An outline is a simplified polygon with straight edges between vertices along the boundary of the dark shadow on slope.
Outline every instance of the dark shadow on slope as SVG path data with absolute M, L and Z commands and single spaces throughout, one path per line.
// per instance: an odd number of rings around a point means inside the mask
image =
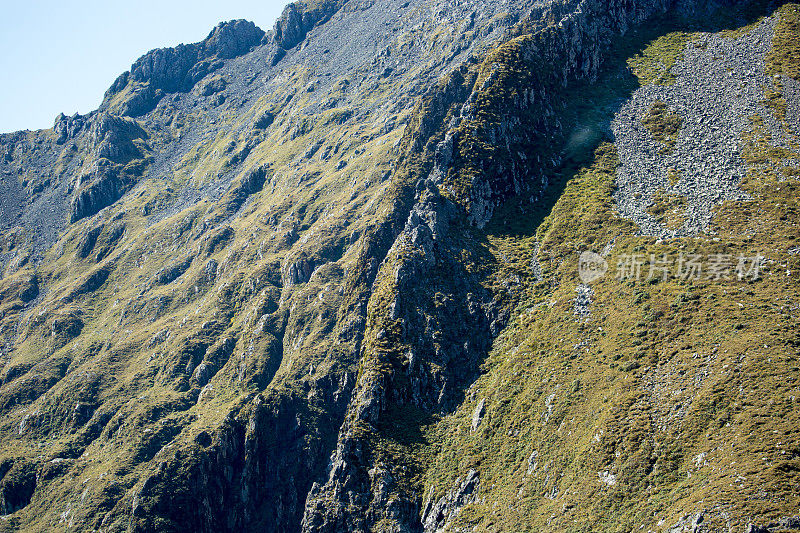
M 486 230 L 489 235 L 516 237 L 531 237 L 549 214 L 564 190 L 566 184 L 582 168 L 592 163 L 595 151 L 602 142 L 614 142 L 610 123 L 622 106 L 641 85 L 628 66 L 628 59 L 640 55 L 654 41 L 673 32 L 704 32 L 713 33 L 738 30 L 770 15 L 787 1 L 758 0 L 737 8 L 720 8 L 711 13 L 700 13 L 693 17 L 661 16 L 632 29 L 623 36 L 616 38 L 610 47 L 606 61 L 596 82 L 582 82 L 566 90 L 561 98 L 561 115 L 566 135 L 562 146 L 563 165 L 546 173 L 549 184 L 538 201 L 532 204 L 528 195 L 523 194 L 508 201 L 499 208 Z
M 394 377 L 389 388 L 400 402 L 387 407 L 377 428 L 384 441 L 378 443 L 399 456 L 410 456 L 410 448 L 430 446 L 425 435 L 426 426 L 436 423 L 430 413 L 444 414 L 456 410 L 465 400 L 466 390 L 478 375 L 492 345 L 488 332 L 496 338 L 495 324 L 503 321 L 501 317 L 490 325 L 468 323 L 459 303 L 450 297 L 464 295 L 490 280 L 468 272 L 463 263 L 465 256 L 479 265 L 490 265 L 496 261 L 490 237 L 525 239 L 533 237 L 562 194 L 566 185 L 580 169 L 592 163 L 596 149 L 604 142 L 613 141 L 611 122 L 623 105 L 640 86 L 639 79 L 629 70 L 628 59 L 639 55 L 654 41 L 673 32 L 715 32 L 742 27 L 773 11 L 764 1 L 758 6 L 725 12 L 723 16 L 696 16 L 691 19 L 668 15 L 654 18 L 614 39 L 605 53 L 605 64 L 594 81 L 580 81 L 556 96 L 555 111 L 563 127 L 564 135 L 553 138 L 550 148 L 561 154 L 562 165 L 543 171 L 548 183 L 533 203 L 530 198 L 539 188 L 539 183 L 530 183 L 531 188 L 508 200 L 497 210 L 484 231 L 454 223 L 449 235 L 458 234 L 454 247 L 435 249 L 438 266 L 425 270 L 425 285 L 418 287 L 420 294 L 401 289 L 403 296 L 428 314 L 423 322 L 406 315 L 405 331 L 424 331 L 431 329 L 443 333 L 439 341 L 415 339 L 415 346 L 427 363 L 435 363 L 447 377 L 447 394 L 437 402 L 426 399 L 424 393 L 411 394 L 414 383 L 421 380 L 420 375 L 409 376 L 400 355 L 387 358 L 393 362 Z M 508 279 L 494 286 L 500 300 L 510 296 L 502 305 L 511 310 L 519 293 Z M 536 155 L 543 152 L 544 135 L 540 134 L 538 139 L 528 147 L 527 161 L 537 161 Z M 524 261 L 526 272 L 520 274 L 516 287 L 524 286 L 530 274 L 529 261 Z M 456 347 L 466 339 L 482 341 L 460 352 Z M 452 220 L 466 220 L 468 215 L 459 205 L 450 204 L 459 213 Z M 443 299 L 431 308 L 425 307 L 433 294 Z M 488 278 L 503 265 L 495 265 L 482 271 Z M 433 379 L 426 393 L 437 390 Z M 459 257 L 447 256 L 457 250 L 465 255 Z M 408 463 L 424 468 L 412 459 Z M 485 336 L 475 335 L 477 331 L 486 332 Z M 446 347 L 439 350 L 437 344 Z

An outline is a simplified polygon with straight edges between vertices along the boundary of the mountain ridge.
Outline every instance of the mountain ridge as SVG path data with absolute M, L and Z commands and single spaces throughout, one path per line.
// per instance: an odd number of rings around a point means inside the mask
M 796 3 L 571 1 L 504 3 L 375 0 L 371 2 L 304 2 L 289 6 L 270 33 L 242 20 L 220 25 L 201 43 L 147 53 L 114 83 L 97 113 L 58 118 L 52 130 L 1 135 L 2 235 L 0 423 L 0 529 L 142 531 L 263 529 L 277 531 L 619 530 L 699 531 L 792 529 L 797 514 L 796 349 L 796 253 L 796 131 L 789 111 L 796 106 Z M 624 254 L 675 255 L 688 246 L 710 255 L 767 253 L 770 266 L 758 281 L 605 278 L 589 286 L 578 280 L 577 253 L 593 247 L 612 267 Z M 756 113 L 743 118 L 728 109 L 717 116 L 737 120 L 736 152 L 714 155 L 722 136 L 694 126 L 696 118 L 714 119 L 702 95 L 683 89 L 700 79 L 692 62 L 726 70 L 737 98 Z M 641 166 L 636 158 L 659 152 L 691 156 L 729 178 L 712 181 L 694 167 Z M 726 490 L 729 457 L 717 434 L 741 447 L 738 492 Z M 771 445 L 770 456 L 746 431 Z M 707 188 L 723 193 L 704 204 Z M 694 137 L 709 145 L 692 153 Z

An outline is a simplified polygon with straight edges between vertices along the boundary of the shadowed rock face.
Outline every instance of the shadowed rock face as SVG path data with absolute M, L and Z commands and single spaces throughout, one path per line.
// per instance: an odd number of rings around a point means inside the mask
M 346 3 L 342 0 L 325 0 L 321 1 L 299 2 L 288 5 L 277 22 L 275 28 L 274 37 L 279 46 L 286 50 L 291 49 L 298 45 L 312 29 L 328 20 Z
M 147 134 L 137 122 L 105 113 L 99 113 L 93 119 L 87 136 L 89 144 L 95 147 L 93 155 L 96 160 L 90 165 L 84 164 L 84 173 L 78 179 L 78 184 L 71 201 L 70 223 L 95 214 L 114 203 L 137 182 L 145 162 L 145 155 Z
M 123 114 L 131 116 L 140 116 L 152 110 L 164 93 L 186 92 L 209 73 L 221 67 L 224 60 L 235 58 L 247 52 L 260 43 L 265 33 L 251 22 L 243 20 L 237 20 L 219 24 L 204 41 L 198 43 L 154 50 L 137 60 L 132 66 L 130 71 L 121 75 L 106 93 L 104 105 L 117 94 L 127 88 L 131 89 L 135 95 L 123 109 Z
M 550 1 L 310 0 L 289 5 L 270 33 L 241 20 L 219 24 L 201 43 L 150 51 L 118 78 L 95 113 L 57 117 L 52 130 L 0 135 L 0 513 L 0 530 L 207 531 L 486 531 L 692 528 L 708 532 L 723 523 L 759 531 L 795 523 L 796 381 L 774 384 L 769 369 L 796 378 L 794 254 L 773 257 L 781 275 L 744 285 L 690 284 L 683 280 L 629 282 L 612 276 L 618 253 L 667 254 L 701 246 L 717 254 L 713 239 L 684 237 L 704 226 L 745 246 L 794 249 L 792 170 L 799 159 L 792 135 L 796 80 L 767 62 L 783 16 L 745 2 L 554 0 Z M 608 277 L 590 285 L 577 282 L 575 260 L 586 249 L 609 264 Z M 715 86 L 747 104 L 750 119 L 714 102 Z M 738 179 L 722 179 L 718 154 L 737 154 Z M 661 227 L 694 212 L 703 219 L 671 234 Z M 766 470 L 763 450 L 740 436 L 757 434 L 775 454 Z M 731 472 L 730 442 L 749 470 Z M 734 124 L 730 132 L 714 136 L 700 125 Z M 750 208 L 765 222 L 741 222 L 736 213 Z M 647 236 L 679 235 L 671 247 Z M 705 200 L 710 187 L 729 203 Z M 666 138 L 677 155 L 658 155 Z M 713 182 L 693 169 L 714 168 Z M 727 494 L 733 478 L 744 497 Z M 685 175 L 673 183 L 672 166 Z

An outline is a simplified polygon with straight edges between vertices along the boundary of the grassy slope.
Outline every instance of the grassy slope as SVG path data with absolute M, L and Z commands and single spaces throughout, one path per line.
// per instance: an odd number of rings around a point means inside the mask
M 582 323 L 572 314 L 577 252 L 616 240 L 610 264 L 624 251 L 674 252 L 676 243 L 661 245 L 634 236 L 634 228 L 613 216 L 610 196 L 616 162 L 613 147 L 604 144 L 589 166 L 565 177 L 568 185 L 544 223 L 540 212 L 523 217 L 500 213 L 489 237 L 499 269 L 491 283 L 496 291 L 507 290 L 507 280 L 517 276 L 524 290 L 511 327 L 502 335 L 462 410 L 435 425 L 426 414 L 410 410 L 395 415 L 394 440 L 377 441 L 375 452 L 413 465 L 411 489 L 431 483 L 439 496 L 469 467 L 479 467 L 487 502 L 465 509 L 462 518 L 489 530 L 541 529 L 554 514 L 553 529 L 604 527 L 623 530 L 664 518 L 668 524 L 684 511 L 725 501 L 736 517 L 785 515 L 798 505 L 786 488 L 797 484 L 797 419 L 796 360 L 795 278 L 780 273 L 798 267 L 786 248 L 797 239 L 794 182 L 775 183 L 773 160 L 783 154 L 766 149 L 754 132 L 751 158 L 769 163 L 747 181 L 754 203 L 722 209 L 717 232 L 735 253 L 762 251 L 774 261 L 771 276 L 752 284 L 624 284 L 608 278 L 596 286 L 592 321 Z M 114 520 L 126 515 L 142 479 L 180 450 L 188 454 L 185 471 L 199 459 L 201 431 L 215 432 L 231 413 L 248 416 L 242 405 L 275 376 L 269 395 L 306 394 L 303 385 L 348 360 L 351 345 L 331 343 L 331 330 L 348 322 L 348 298 L 356 284 L 346 274 L 365 270 L 368 236 L 399 200 L 384 179 L 398 131 L 384 134 L 336 125 L 336 109 L 299 125 L 278 116 L 271 134 L 253 148 L 253 158 L 281 169 L 317 139 L 353 138 L 367 143 L 362 152 L 344 142 L 330 161 L 320 161 L 303 173 L 281 172 L 230 223 L 234 236 L 224 245 L 208 247 L 209 237 L 225 235 L 202 229 L 206 220 L 220 220 L 222 204 L 204 203 L 149 227 L 142 210 L 157 211 L 184 180 L 200 184 L 225 171 L 245 143 L 234 127 L 271 108 L 267 101 L 250 115 L 236 117 L 229 131 L 188 154 L 173 183 L 150 182 L 142 194 L 109 212 L 101 244 L 118 213 L 127 226 L 125 236 L 106 258 L 79 260 L 73 255 L 88 225 L 80 224 L 64 237 L 42 267 L 3 280 L 3 315 L 10 327 L 25 304 L 33 273 L 50 288 L 25 326 L 25 340 L 5 363 L 4 372 L 34 369 L 23 384 L 3 387 L 2 458 L 39 458 L 48 474 L 42 477 L 32 505 L 0 526 L 39 530 L 70 521 L 76 528 L 94 528 L 109 510 Z M 634 64 L 642 79 L 669 83 L 669 69 L 688 34 L 676 34 L 643 51 Z M 334 261 L 304 286 L 291 291 L 280 288 L 281 265 L 300 256 L 308 240 L 318 252 L 315 262 Z M 201 360 L 215 365 L 214 392 L 196 403 L 199 386 L 189 378 Z M 194 260 L 175 283 L 152 283 L 161 269 L 180 263 L 184 256 Z M 100 426 L 76 423 L 73 411 L 78 402 L 98 407 Z M 469 432 L 471 412 L 479 398 L 487 398 L 487 418 L 476 433 Z M 535 284 L 528 267 L 537 242 L 546 280 Z M 109 267 L 111 275 L 98 289 L 75 295 L 94 274 Z M 723 246 L 707 238 L 685 243 L 692 250 L 716 251 Z M 212 285 L 204 275 L 210 259 L 220 264 L 220 277 Z M 31 388 L 50 391 L 36 401 L 14 396 Z M 79 320 L 84 324 L 81 337 L 57 334 Z M 598 481 L 601 470 L 617 474 L 617 484 L 609 488 Z M 178 132 L 203 116 L 181 116 L 174 120 Z M 284 88 L 302 89 L 307 81 L 301 71 Z M 742 491 L 757 497 L 740 504 L 727 490 Z M 28 414 L 36 424 L 19 435 L 17 429 Z M 527 475 L 527 459 L 536 451 L 536 469 Z M 707 464 L 697 469 L 693 459 L 704 451 Z M 300 245 L 285 240 L 295 226 Z M 236 340 L 230 354 L 218 339 Z M 790 69 L 793 62 L 775 60 L 775 68 Z M 664 392 L 655 385 L 670 382 L 675 388 Z M 335 170 L 340 159 L 350 159 L 346 169 Z M 287 333 L 280 339 L 264 331 Z M 600 113 L 591 106 L 579 113 Z M 68 372 L 71 381 L 57 383 Z
M 330 333 L 337 321 L 348 319 L 339 285 L 358 259 L 363 236 L 383 218 L 392 199 L 386 194 L 390 158 L 400 131 L 380 132 L 380 126 L 342 125 L 334 110 L 307 117 L 301 134 L 291 131 L 293 124 L 280 114 L 270 136 L 254 133 L 253 162 L 280 169 L 308 148 L 314 138 L 326 140 L 321 149 L 341 138 L 334 158 L 313 162 L 302 176 L 287 172 L 267 177 L 267 185 L 237 212 L 226 211 L 226 197 L 219 202 L 205 201 L 153 225 L 142 215 L 163 209 L 187 180 L 200 185 L 230 169 L 245 140 L 239 130 L 263 110 L 257 107 L 230 119 L 229 131 L 192 149 L 171 180 L 153 180 L 105 214 L 72 227 L 36 269 L 23 270 L 2 280 L 3 327 L 11 330 L 19 317 L 26 316 L 17 345 L 4 359 L 4 376 L 10 376 L 0 395 L 3 412 L 1 458 L 33 458 L 51 473 L 40 479 L 32 504 L 0 525 L 41 530 L 67 520 L 79 528 L 94 528 L 109 510 L 127 515 L 132 491 L 152 469 L 180 449 L 195 450 L 195 439 L 203 430 L 213 434 L 258 391 L 281 396 L 281 387 L 302 389 L 303 383 L 331 371 L 331 360 L 346 363 L 353 347 Z M 320 268 L 312 280 L 294 289 L 282 287 L 282 266 L 305 256 Z M 91 254 L 83 260 L 74 253 L 90 226 L 100 223 L 104 228 Z M 201 362 L 211 366 L 213 391 L 198 398 L 201 386 L 191 375 Z M 31 314 L 24 295 L 33 274 L 47 290 Z M 125 233 L 103 258 L 96 258 L 113 224 L 125 223 Z M 77 423 L 73 411 L 80 402 L 95 412 L 91 420 Z M 161 271 L 185 263 L 175 281 L 158 282 Z M 180 129 L 203 117 L 181 116 L 174 121 Z M 304 82 L 301 75 L 283 83 L 287 91 Z M 109 276 L 97 286 L 88 283 L 99 271 Z M 213 260 L 219 266 L 213 279 L 206 268 Z M 345 169 L 335 168 L 342 158 L 350 161 Z M 17 430 L 28 415 L 26 430 Z M 28 373 L 14 382 L 11 376 Z
M 340 426 L 331 396 L 341 386 L 339 404 L 346 400 L 356 369 L 361 321 L 376 261 L 385 255 L 387 233 L 407 218 L 410 185 L 432 157 L 406 145 L 429 140 L 409 135 L 401 139 L 406 120 L 412 133 L 425 128 L 415 122 L 426 110 L 371 108 L 375 103 L 395 102 L 413 77 L 427 75 L 434 65 L 421 65 L 404 79 L 387 78 L 355 87 L 343 76 L 328 93 L 329 101 L 341 101 L 347 92 L 360 105 L 319 111 L 306 89 L 311 74 L 304 67 L 269 82 L 264 97 L 248 110 L 228 109 L 218 117 L 219 134 L 196 140 L 170 176 L 151 180 L 101 215 L 73 225 L 35 271 L 47 293 L 28 306 L 22 297 L 33 270 L 2 280 L 2 331 L 13 338 L 17 318 L 25 318 L 16 347 L 2 356 L 0 464 L 34 464 L 41 472 L 31 504 L 0 522 L 0 529 L 44 530 L 55 527 L 162 530 L 186 527 L 169 519 L 186 509 L 196 512 L 208 495 L 191 484 L 206 475 L 209 459 L 230 452 L 230 426 L 248 427 L 248 444 L 259 441 L 254 404 L 295 408 L 305 449 L 291 457 L 292 465 L 261 464 L 286 451 L 286 442 L 274 443 L 270 434 L 247 460 L 251 468 L 276 469 L 293 480 L 284 483 L 287 493 L 309 489 L 302 483 L 318 473 L 307 465 L 314 461 L 321 472 Z M 185 187 L 206 185 L 233 171 L 237 174 L 230 190 L 219 202 L 206 200 L 156 223 L 145 216 L 172 208 Z M 154 117 L 167 137 L 180 140 L 208 130 L 207 117 L 201 109 L 179 112 L 158 108 Z M 235 184 L 250 171 L 262 166 L 268 169 L 264 188 L 230 210 Z M 422 39 L 432 61 L 461 45 L 446 32 L 440 32 L 443 43 Z M 312 279 L 289 287 L 283 279 L 291 263 L 313 265 Z M 90 228 L 101 223 L 104 228 L 92 253 L 83 260 L 75 255 Z M 125 223 L 124 236 L 100 259 L 97 254 L 116 223 Z M 166 472 L 170 479 L 148 486 L 157 496 L 148 500 L 138 497 L 148 478 Z M 204 365 L 213 375 L 208 389 L 195 373 Z M 267 112 L 275 115 L 270 127 L 253 127 Z M 85 405 L 91 419 L 75 418 L 75 406 Z M 106 281 L 86 284 L 100 272 Z M 130 519 L 135 501 L 140 511 Z
M 543 223 L 530 219 L 526 237 L 519 220 L 515 237 L 496 241 L 518 250 L 520 275 L 525 280 L 531 250 L 539 242 L 538 258 L 546 275 L 541 283 L 529 282 L 511 325 L 499 338 L 480 378 L 471 389 L 462 409 L 427 430 L 436 458 L 424 477 L 439 497 L 471 467 L 481 472 L 481 499 L 465 508 L 455 523 L 489 531 L 628 531 L 640 528 L 661 530 L 676 523 L 684 514 L 706 510 L 706 525 L 714 530 L 732 525 L 741 530 L 756 516 L 758 523 L 796 513 L 800 502 L 800 405 L 798 346 L 798 256 L 787 253 L 798 242 L 796 178 L 776 171 L 787 154 L 767 148 L 756 126 L 746 158 L 766 162 L 752 171 L 742 185 L 754 201 L 721 207 L 710 235 L 659 243 L 636 235 L 635 227 L 615 216 L 611 203 L 616 161 L 614 145 L 602 144 L 591 163 L 568 177 L 566 188 Z M 701 253 L 764 254 L 769 266 L 758 281 L 623 281 L 612 278 L 620 254 L 677 254 L 683 250 Z M 599 251 L 611 242 L 610 275 L 595 284 L 589 321 L 574 315 L 578 252 L 588 249 Z M 669 70 L 663 65 L 675 60 L 691 36 L 681 33 L 659 38 L 630 64 L 643 82 L 670 83 Z M 796 53 L 796 4 L 783 7 L 771 68 L 787 71 L 793 63 L 781 60 Z M 479 399 L 486 399 L 486 416 L 477 431 L 471 431 L 472 414 Z M 614 484 L 603 483 L 607 473 L 616 476 Z

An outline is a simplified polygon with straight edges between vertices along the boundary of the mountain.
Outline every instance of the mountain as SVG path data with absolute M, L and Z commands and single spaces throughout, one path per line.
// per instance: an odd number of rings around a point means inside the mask
M 150 51 L 114 82 L 97 112 L 57 118 L 52 129 L 0 134 L 0 531 L 198 531 L 354 532 L 529 531 L 775 532 L 800 529 L 800 235 L 798 209 L 800 157 L 800 4 L 768 1 L 622 0 L 303 0 L 288 7 L 271 32 L 241 20 L 221 23 L 200 43 Z

